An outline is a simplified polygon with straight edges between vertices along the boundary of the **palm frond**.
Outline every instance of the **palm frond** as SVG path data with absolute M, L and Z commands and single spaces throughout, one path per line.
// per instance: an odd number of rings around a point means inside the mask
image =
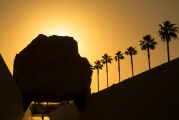
M 116 62 L 118 60 L 118 56 L 116 56 L 114 58 Z
M 128 55 L 136 55 L 138 51 L 134 49 L 136 48 L 131 46 L 129 48 L 128 47 L 126 52 L 125 50 L 125 54 Z
M 173 32 L 170 32 L 169 34 L 173 39 L 177 39 L 177 35 Z
M 169 21 L 165 21 L 164 23 L 163 21 L 163 27 L 160 23 L 159 27 L 160 26 L 159 32 L 158 30 L 159 36 L 160 36 L 162 41 L 171 41 L 171 38 L 176 39 L 177 39 L 176 31 L 177 33 L 179 28 L 175 26 L 177 24 L 173 24 Z
M 147 35 L 143 37 L 143 40 L 138 41 L 140 42 L 141 50 L 152 49 L 152 50 L 155 49 L 155 45 L 157 45 L 157 42 L 153 41 L 156 39 L 154 38 L 152 38 L 150 34 Z
M 112 63 L 110 62 L 114 59 L 110 58 L 112 57 L 106 54 L 105 53 L 102 57 L 102 62 L 103 64 L 110 63 Z
M 96 64 L 92 67 L 95 69 L 102 69 L 103 65 L 101 61 L 102 60 L 96 60 L 94 63 Z

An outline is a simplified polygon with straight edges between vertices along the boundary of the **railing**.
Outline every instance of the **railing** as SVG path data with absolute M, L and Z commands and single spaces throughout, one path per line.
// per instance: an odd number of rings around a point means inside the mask
M 30 106 L 31 114 L 33 115 L 42 114 L 40 115 L 47 114 L 52 111 L 58 109 L 63 106 L 67 105 L 71 103 L 71 101 L 64 101 L 62 102 L 32 102 Z

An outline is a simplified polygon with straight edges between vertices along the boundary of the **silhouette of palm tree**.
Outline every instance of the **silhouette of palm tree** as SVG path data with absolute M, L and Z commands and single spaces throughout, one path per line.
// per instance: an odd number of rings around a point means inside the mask
M 165 42 L 166 40 L 167 44 L 167 48 L 168 58 L 168 63 L 170 60 L 169 45 L 169 41 L 171 41 L 171 38 L 176 39 L 177 39 L 176 31 L 177 33 L 178 31 L 178 27 L 175 27 L 176 24 L 173 24 L 169 21 L 165 21 L 167 22 L 163 22 L 163 27 L 160 23 L 159 26 L 160 26 L 160 30 L 158 31 L 159 35 L 161 38 L 161 40 Z
M 106 54 L 105 53 L 102 57 L 102 63 L 105 64 L 106 64 L 106 68 L 107 80 L 107 88 L 108 86 L 108 63 L 112 63 L 110 62 L 114 59 L 110 58 L 112 57 Z
M 132 76 L 134 76 L 133 65 L 133 60 L 132 56 L 137 54 L 138 51 L 134 49 L 136 48 L 131 46 L 129 48 L 128 47 L 126 52 L 125 50 L 125 52 L 126 55 L 130 55 L 131 59 L 131 63 L 132 71 Z
M 90 62 L 90 69 L 93 73 L 94 67 Z
M 97 70 L 97 79 L 98 89 L 98 93 L 99 91 L 99 69 L 102 69 L 103 65 L 101 61 L 100 60 L 96 60 L 94 63 L 96 64 L 93 66 L 94 67 L 92 68 Z
M 122 51 L 118 51 L 115 55 L 117 56 L 114 57 L 115 61 L 119 62 L 118 63 L 118 67 L 119 79 L 119 83 L 120 81 L 120 58 L 122 60 L 126 58 L 122 55 L 124 54 L 120 52 Z
M 141 51 L 142 50 L 147 50 L 148 55 L 148 59 L 149 69 L 151 68 L 150 63 L 150 49 L 153 50 L 155 49 L 155 45 L 157 45 L 157 42 L 154 41 L 154 37 L 153 39 L 150 34 L 145 36 L 144 35 L 143 40 L 140 40 Z

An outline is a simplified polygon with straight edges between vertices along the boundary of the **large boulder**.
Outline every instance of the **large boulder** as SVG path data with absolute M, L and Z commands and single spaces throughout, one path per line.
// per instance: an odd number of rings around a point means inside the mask
M 68 100 L 74 100 L 77 104 L 82 101 L 85 101 L 86 95 L 90 94 L 90 90 L 91 78 L 92 72 L 90 68 L 90 65 L 87 59 L 80 56 L 78 52 L 78 48 L 77 43 L 72 37 L 62 36 L 57 36 L 55 35 L 47 37 L 47 36 L 41 34 L 35 38 L 31 43 L 18 54 L 16 56 L 14 61 L 14 65 L 13 76 L 23 95 L 24 99 L 25 110 L 31 101 L 43 102 L 44 101 L 48 102 L 52 102 Z M 82 106 L 79 103 L 78 107 Z

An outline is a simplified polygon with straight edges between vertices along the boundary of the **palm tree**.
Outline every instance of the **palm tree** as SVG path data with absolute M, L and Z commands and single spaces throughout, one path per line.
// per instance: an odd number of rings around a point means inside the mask
M 177 39 L 176 31 L 177 33 L 178 31 L 178 27 L 175 27 L 176 24 L 173 24 L 169 21 L 165 21 L 167 22 L 163 22 L 163 26 L 160 24 L 159 23 L 160 28 L 159 32 L 158 30 L 159 36 L 160 36 L 162 41 L 166 41 L 167 43 L 167 47 L 168 59 L 168 63 L 170 61 L 169 46 L 169 41 L 171 41 L 171 38 L 176 39 Z
M 96 64 L 93 66 L 94 67 L 92 68 L 97 70 L 97 79 L 98 89 L 98 93 L 99 91 L 99 69 L 102 69 L 103 65 L 101 61 L 100 60 L 96 60 L 94 63 Z
M 155 45 L 157 45 L 157 42 L 154 41 L 154 37 L 153 39 L 150 34 L 145 36 L 144 35 L 143 40 L 140 40 L 141 51 L 142 50 L 147 50 L 148 56 L 149 70 L 151 68 L 150 63 L 150 49 L 153 50 L 155 49 Z
M 92 72 L 93 74 L 94 67 L 90 62 L 90 69 Z
M 102 57 L 102 63 L 106 65 L 106 69 L 107 79 L 107 88 L 108 86 L 108 63 L 112 63 L 110 62 L 114 59 L 110 58 L 112 57 L 106 54 L 105 53 Z
M 128 47 L 126 52 L 125 50 L 125 52 L 126 55 L 130 55 L 131 59 L 131 63 L 132 71 L 132 76 L 134 76 L 133 65 L 133 60 L 132 56 L 137 54 L 138 51 L 134 49 L 136 48 L 131 46 L 129 48 Z
M 125 57 L 124 58 L 123 53 L 120 52 L 122 51 L 118 51 L 115 55 L 117 55 L 113 58 L 116 59 L 114 60 L 118 62 L 118 66 L 119 78 L 119 83 L 120 81 L 120 58 L 122 61 Z

